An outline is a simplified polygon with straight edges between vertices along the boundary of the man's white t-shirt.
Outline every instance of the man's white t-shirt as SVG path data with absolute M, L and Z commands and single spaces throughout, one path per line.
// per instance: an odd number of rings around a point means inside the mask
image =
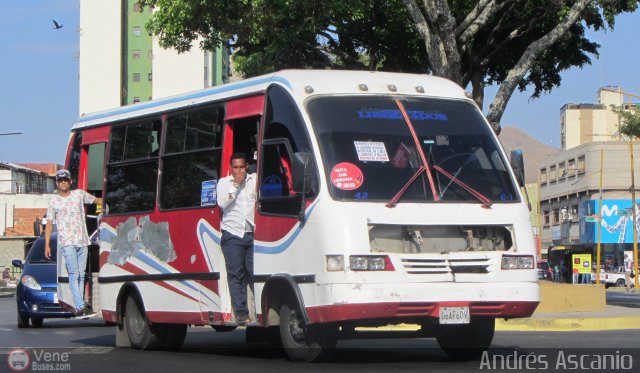
M 51 200 L 48 207 L 47 216 L 48 221 L 56 224 L 58 232 L 57 244 L 60 248 L 67 245 L 86 246 L 90 243 L 86 227 L 84 205 L 94 203 L 96 198 L 92 195 L 80 189 L 77 189 L 70 192 L 69 196 L 65 197 L 57 195 Z

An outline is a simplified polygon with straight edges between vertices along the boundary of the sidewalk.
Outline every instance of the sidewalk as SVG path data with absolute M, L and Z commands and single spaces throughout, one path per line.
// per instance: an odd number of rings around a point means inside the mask
M 532 317 L 528 318 L 505 320 L 496 320 L 496 330 L 501 331 L 595 331 L 628 329 L 640 329 L 640 308 L 635 308 L 607 305 L 603 311 L 585 312 L 534 313 Z

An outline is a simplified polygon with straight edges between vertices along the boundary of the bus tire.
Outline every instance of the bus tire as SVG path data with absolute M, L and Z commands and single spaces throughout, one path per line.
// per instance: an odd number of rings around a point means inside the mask
M 161 326 L 165 329 L 164 332 L 163 343 L 161 348 L 164 350 L 178 350 L 182 345 L 186 337 L 187 329 L 187 324 L 167 324 Z
M 332 328 L 315 325 L 305 325 L 300 313 L 299 308 L 295 302 L 289 298 L 283 304 L 280 309 L 280 334 L 282 345 L 286 353 L 290 360 L 298 362 L 310 362 L 315 361 L 321 357 L 324 349 L 335 347 L 337 333 L 332 333 Z
M 466 361 L 478 358 L 490 347 L 494 335 L 495 327 L 495 318 L 477 318 L 471 320 L 470 324 L 440 326 L 440 330 L 436 337 L 436 339 L 443 351 L 453 359 L 458 360 Z
M 123 323 L 130 341 L 133 348 L 147 350 L 159 349 L 163 344 L 164 330 L 155 325 L 150 325 L 144 313 L 144 309 L 134 297 L 130 295 L 126 298 L 125 313 Z

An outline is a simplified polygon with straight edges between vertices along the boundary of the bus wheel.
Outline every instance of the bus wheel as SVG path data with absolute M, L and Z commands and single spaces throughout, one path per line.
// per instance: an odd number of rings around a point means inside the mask
M 162 325 L 165 329 L 165 334 L 163 338 L 164 339 L 162 347 L 163 350 L 175 350 L 179 349 L 182 345 L 185 339 L 187 331 L 187 325 L 181 324 L 168 324 L 166 325 Z
M 436 338 L 441 348 L 452 358 L 458 360 L 471 360 L 480 357 L 490 346 L 494 335 L 495 327 L 495 318 L 479 318 L 472 319 L 470 324 L 441 326 L 438 334 Z
M 295 302 L 289 300 L 280 307 L 280 334 L 283 347 L 287 355 L 292 361 L 303 362 L 311 362 L 319 358 L 322 354 L 324 348 L 335 347 L 335 343 L 337 338 L 337 333 L 333 333 L 331 328 L 314 325 L 305 325 Z
M 150 349 L 159 349 L 162 345 L 166 330 L 156 325 L 151 325 L 143 314 L 144 310 L 139 304 L 137 300 L 132 296 L 128 296 L 126 301 L 125 312 L 123 323 L 128 335 L 132 347 L 145 350 Z

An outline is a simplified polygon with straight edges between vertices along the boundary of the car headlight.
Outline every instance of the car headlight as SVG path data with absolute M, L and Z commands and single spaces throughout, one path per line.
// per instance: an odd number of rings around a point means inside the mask
M 519 256 L 515 255 L 503 255 L 502 260 L 501 269 L 534 269 L 534 257 L 530 255 L 523 255 Z
M 41 290 L 41 286 L 40 285 L 35 278 L 29 275 L 23 275 L 21 279 L 21 283 L 25 286 L 31 289 L 37 290 Z

